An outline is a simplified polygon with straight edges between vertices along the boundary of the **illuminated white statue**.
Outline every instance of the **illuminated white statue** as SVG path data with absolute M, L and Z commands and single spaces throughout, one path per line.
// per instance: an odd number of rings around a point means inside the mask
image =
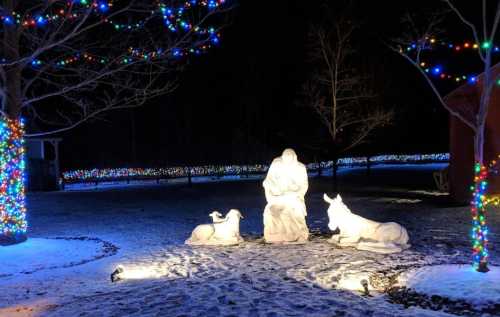
M 324 200 L 330 204 L 328 211 L 329 223 L 329 228 L 333 231 L 339 228 L 340 234 L 333 235 L 329 242 L 342 246 L 351 246 L 357 249 L 381 253 L 391 253 L 400 252 L 410 247 L 408 243 L 409 237 L 406 229 L 395 222 L 381 223 L 366 219 L 358 215 L 353 214 L 347 206 L 342 201 L 340 194 L 333 200 L 324 193 Z
M 221 213 L 217 211 L 214 211 L 208 215 L 212 218 L 213 223 L 219 223 L 224 221 L 226 219 L 224 218 L 223 218 Z
M 282 156 L 273 160 L 263 184 L 264 189 L 267 202 L 264 212 L 264 239 L 268 243 L 304 242 L 308 240 L 309 232 L 306 223 L 305 218 L 307 214 L 304 198 L 308 188 L 308 177 L 306 167 L 298 161 L 296 153 L 291 149 L 285 149 Z
M 243 218 L 239 210 L 232 209 L 226 214 L 225 218 L 219 218 L 220 213 L 216 212 L 212 212 L 210 215 L 215 223 L 198 225 L 193 231 L 190 238 L 184 242 L 187 244 L 192 245 L 236 245 L 243 241 L 240 235 L 239 226 L 240 218 Z

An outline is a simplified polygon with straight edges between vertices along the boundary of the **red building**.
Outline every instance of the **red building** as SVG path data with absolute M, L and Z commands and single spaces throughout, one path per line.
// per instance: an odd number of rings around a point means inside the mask
M 471 197 L 470 187 L 473 182 L 473 169 L 474 159 L 473 130 L 455 116 L 450 114 L 450 168 L 449 172 L 450 192 L 452 198 L 457 201 L 464 202 L 470 201 Z M 482 88 L 481 80 L 483 76 L 478 76 L 478 83 L 468 83 L 460 87 L 445 97 L 446 104 L 451 108 L 469 121 L 473 121 L 479 105 Z M 500 152 L 500 86 L 495 86 L 493 90 L 490 102 L 486 123 L 484 152 L 485 164 L 489 163 L 492 159 L 497 159 Z M 488 194 L 493 195 L 500 194 L 500 175 L 498 176 L 492 176 L 489 182 Z M 500 64 L 496 64 L 493 70 L 494 78 L 500 77 Z

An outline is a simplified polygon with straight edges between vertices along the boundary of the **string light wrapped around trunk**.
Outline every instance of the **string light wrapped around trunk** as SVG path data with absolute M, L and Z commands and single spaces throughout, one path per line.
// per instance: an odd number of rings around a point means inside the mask
M 13 120 L 2 117 L 0 120 L 0 245 L 13 244 L 26 240 L 27 223 L 26 218 L 25 191 L 24 176 L 25 166 L 24 155 L 25 157 L 24 140 L 24 126 L 21 119 Z
M 488 197 L 486 192 L 488 187 L 488 176 L 491 174 L 498 174 L 497 166 L 498 162 L 494 159 L 487 167 L 478 162 L 475 164 L 474 173 L 475 171 L 474 184 L 471 188 L 472 192 L 471 210 L 473 221 L 472 235 L 473 253 L 473 264 L 477 271 L 482 272 L 488 272 L 489 270 L 487 266 L 489 257 L 488 250 L 488 228 L 486 224 L 486 206 L 491 205 L 498 206 L 499 201 L 498 197 Z

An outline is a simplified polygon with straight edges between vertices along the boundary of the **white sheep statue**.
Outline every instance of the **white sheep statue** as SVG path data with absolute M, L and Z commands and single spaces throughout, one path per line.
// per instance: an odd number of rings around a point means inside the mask
M 224 218 L 220 218 L 221 214 L 217 212 L 216 213 L 212 212 L 210 215 L 215 223 L 198 225 L 193 231 L 190 238 L 185 241 L 186 244 L 191 245 L 220 245 L 224 246 L 231 245 L 236 245 L 244 241 L 243 240 L 240 235 L 239 224 L 240 219 L 243 218 L 239 210 L 235 209 L 231 209 Z
M 406 229 L 395 222 L 381 223 L 367 219 L 352 213 L 350 209 L 343 203 L 340 194 L 335 199 L 331 199 L 328 195 L 324 194 L 324 200 L 330 204 L 328 209 L 329 223 L 329 228 L 333 231 L 339 228 L 340 234 L 333 235 L 329 242 L 341 246 L 352 246 L 359 250 L 363 250 L 380 253 L 393 253 L 400 252 L 410 247 L 408 243 L 409 237 Z

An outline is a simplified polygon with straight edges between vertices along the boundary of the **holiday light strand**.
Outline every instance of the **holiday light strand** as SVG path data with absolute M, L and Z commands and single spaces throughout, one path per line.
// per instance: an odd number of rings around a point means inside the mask
M 66 19 L 73 20 L 86 16 L 89 12 L 74 12 L 69 8 L 76 4 L 80 4 L 82 8 L 86 9 L 91 8 L 97 14 L 103 17 L 103 22 L 110 24 L 117 30 L 136 30 L 142 28 L 155 16 L 161 16 L 165 24 L 171 31 L 176 32 L 181 30 L 188 31 L 192 29 L 199 34 L 206 34 L 208 30 L 197 26 L 193 27 L 191 23 L 184 18 L 185 13 L 190 9 L 196 7 L 204 7 L 210 10 L 214 10 L 225 4 L 226 0 L 190 0 L 177 7 L 171 7 L 162 2 L 158 2 L 158 9 L 151 12 L 149 16 L 139 21 L 131 23 L 120 23 L 106 17 L 105 14 L 109 12 L 113 6 L 113 2 L 103 1 L 81 1 L 76 0 L 68 1 L 67 8 L 61 8 L 50 14 L 21 15 L 20 13 L 14 12 L 7 14 L 0 14 L 0 21 L 4 26 L 15 25 L 21 26 L 25 28 L 45 28 L 48 24 L 58 22 Z
M 478 81 L 478 76 L 474 74 L 464 75 L 458 75 L 447 72 L 443 66 L 439 64 L 432 64 L 425 62 L 421 62 L 419 65 L 425 72 L 431 75 L 435 78 L 443 80 L 447 80 L 452 81 L 458 83 L 466 81 L 470 84 L 476 84 Z M 500 86 L 500 77 L 496 79 L 496 84 Z
M 486 198 L 483 203 L 486 206 L 490 206 L 499 207 L 500 205 L 500 196 L 493 196 L 491 197 L 486 197 Z
M 471 233 L 473 254 L 473 265 L 476 270 L 480 272 L 487 272 L 489 255 L 488 250 L 488 228 L 486 222 L 486 205 L 498 205 L 500 202 L 497 198 L 487 196 L 488 180 L 489 175 L 494 173 L 498 174 L 497 165 L 497 161 L 493 160 L 488 166 L 484 166 L 481 162 L 476 162 L 474 166 L 474 183 L 471 187 L 472 195 L 471 205 L 472 225 L 472 229 Z M 439 41 L 434 37 L 426 37 L 424 40 L 412 43 L 409 46 L 400 48 L 400 53 L 413 60 L 422 71 L 431 75 L 435 78 L 446 80 L 453 80 L 458 83 L 462 81 L 466 81 L 471 84 L 476 84 L 478 80 L 477 76 L 473 74 L 469 75 L 453 75 L 445 70 L 443 66 L 439 65 L 434 65 L 420 60 L 421 53 L 427 50 L 432 50 L 439 46 L 454 50 L 456 52 L 461 52 L 473 50 L 483 50 L 492 54 L 500 53 L 500 48 L 491 42 L 487 41 L 480 43 L 469 42 L 465 41 L 461 44 L 455 44 L 443 41 Z M 500 85 L 500 77 L 494 79 L 497 85 Z M 414 51 L 417 56 L 412 56 Z
M 169 31 L 173 33 L 190 32 L 199 39 L 195 41 L 196 45 L 187 48 L 175 47 L 169 50 L 159 49 L 148 51 L 140 51 L 137 49 L 129 48 L 129 55 L 124 56 L 116 63 L 123 64 L 128 64 L 134 61 L 140 61 L 153 60 L 162 57 L 169 56 L 178 58 L 190 55 L 199 55 L 206 52 L 215 45 L 219 44 L 221 36 L 213 26 L 203 27 L 199 25 L 193 25 L 185 16 L 190 9 L 197 6 L 205 7 L 209 10 L 213 10 L 220 7 L 225 4 L 225 0 L 190 0 L 178 7 L 172 8 L 159 1 L 158 9 L 152 11 L 150 16 L 139 22 L 128 24 L 119 23 L 107 18 L 103 17 L 103 21 L 113 26 L 114 30 L 135 30 L 144 27 L 148 21 L 152 20 L 156 16 L 160 17 Z M 47 23 L 61 20 L 65 18 L 74 20 L 80 17 L 77 13 L 68 14 L 66 10 L 60 9 L 56 15 L 38 15 L 23 19 L 20 14 L 14 13 L 11 15 L 0 15 L 0 20 L 5 24 L 18 24 L 24 27 L 45 27 Z M 107 64 L 109 59 L 95 55 L 89 52 L 80 52 L 53 62 L 46 61 L 41 58 L 36 58 L 31 61 L 31 66 L 35 68 L 47 65 L 58 67 L 68 66 L 80 61 L 95 64 Z M 91 2 L 80 0 L 72 2 L 73 4 L 80 4 L 87 8 L 90 7 L 100 14 L 104 14 L 109 11 L 113 4 L 112 2 L 96 1 Z M 4 58 L 0 58 L 0 64 L 4 64 L 12 62 Z
M 117 168 L 95 169 L 68 171 L 63 173 L 63 182 L 78 182 L 111 179 L 116 180 L 140 177 L 151 178 L 172 178 L 206 176 L 216 176 L 243 175 L 255 173 L 266 173 L 270 165 L 262 164 L 256 164 L 254 165 L 231 165 L 221 166 L 211 165 L 207 166 L 185 167 L 147 168 Z M 449 159 L 449 153 L 439 153 L 436 154 L 396 155 L 382 155 L 371 157 L 370 164 L 405 163 L 430 162 L 447 162 Z M 340 158 L 337 162 L 338 166 L 355 166 L 366 165 L 368 161 L 366 157 L 352 157 L 348 158 Z M 333 161 L 320 162 L 307 164 L 307 169 L 311 172 L 316 172 L 320 167 L 324 169 L 333 167 Z
M 146 61 L 155 60 L 169 55 L 177 58 L 193 54 L 195 55 L 199 55 L 206 52 L 214 46 L 212 44 L 201 41 L 200 44 L 194 47 L 186 48 L 177 48 L 175 47 L 169 50 L 158 49 L 154 51 L 141 50 L 134 48 L 129 48 L 128 53 L 119 59 L 114 61 L 115 64 L 129 64 L 135 61 Z M 108 64 L 110 59 L 86 52 L 84 53 L 77 53 L 58 60 L 50 64 L 56 67 L 61 68 L 72 65 L 79 62 L 85 62 L 91 64 Z M 34 69 L 38 68 L 49 63 L 43 61 L 39 59 L 35 59 L 30 63 Z M 219 43 L 220 34 L 217 32 L 211 40 L 206 40 L 212 43 Z M 4 59 L 0 59 L 0 64 L 4 64 L 8 61 Z M 213 39 L 218 39 L 215 42 Z
M 23 176 L 25 168 L 24 153 L 24 127 L 21 120 L 12 120 L 1 117 L 0 120 L 0 244 L 4 242 L 17 242 L 25 239 L 27 228 L 25 198 L 25 189 Z
M 475 169 L 474 186 L 472 186 L 473 196 L 471 203 L 472 225 L 472 237 L 473 259 L 473 266 L 478 270 L 484 271 L 487 270 L 488 256 L 488 250 L 487 246 L 488 242 L 488 229 L 486 223 L 486 213 L 484 201 L 485 201 L 486 197 L 488 170 L 485 166 L 479 163 L 475 163 Z
M 53 14 L 32 14 L 22 15 L 17 12 L 6 13 L 0 14 L 0 21 L 6 26 L 16 25 L 25 28 L 35 28 L 44 27 L 51 23 L 55 23 L 61 20 L 68 19 L 76 19 L 81 17 L 83 13 L 73 12 L 69 9 L 77 9 L 80 7 L 83 9 L 92 9 L 95 13 L 102 14 L 107 13 L 113 5 L 113 2 L 103 1 L 75 0 L 71 1 L 67 1 L 66 8 L 57 8 Z
M 434 37 L 426 37 L 423 41 L 412 43 L 406 47 L 406 52 L 421 50 L 433 50 L 438 46 L 452 50 L 456 52 L 461 52 L 474 51 L 480 49 L 491 49 L 493 53 L 500 53 L 500 47 L 490 42 L 477 43 L 473 41 L 469 41 L 465 40 L 460 42 L 451 42 L 447 41 L 439 40 Z
M 488 170 L 488 175 L 491 179 L 492 176 L 498 176 L 500 173 L 500 168 L 499 164 L 500 156 L 499 154 L 498 159 L 499 160 L 493 160 L 489 163 Z M 483 202 L 484 206 L 492 206 L 496 207 L 500 206 L 500 195 L 493 195 L 489 196 L 486 196 Z
M 439 79 L 446 80 L 450 80 L 458 83 L 464 81 L 466 81 L 471 84 L 475 84 L 477 81 L 477 75 L 474 74 L 470 75 L 461 75 L 451 74 L 448 72 L 446 72 L 443 66 L 439 64 L 432 65 L 431 63 L 421 62 L 420 65 L 425 72 L 430 74 Z
M 464 52 L 478 50 L 478 49 L 489 50 L 495 54 L 500 53 L 500 47 L 490 42 L 476 43 L 469 41 L 463 41 L 459 43 L 455 43 L 444 41 L 440 41 L 433 37 L 426 37 L 423 41 L 412 43 L 404 48 L 400 48 L 400 53 L 412 54 L 412 52 L 432 50 L 436 49 L 438 47 L 442 47 L 453 50 L 455 52 Z M 457 83 L 466 82 L 470 84 L 475 84 L 478 82 L 478 78 L 476 74 L 454 74 L 451 72 L 446 70 L 446 67 L 441 64 L 435 64 L 424 61 L 420 61 L 419 65 L 423 70 L 434 78 L 442 80 L 451 81 Z M 500 85 L 500 77 L 495 79 L 497 85 Z
M 472 230 L 471 234 L 472 238 L 473 258 L 473 266 L 479 271 L 485 272 L 488 270 L 487 266 L 489 257 L 488 248 L 488 228 L 486 222 L 486 206 L 491 205 L 498 206 L 499 201 L 497 197 L 488 197 L 486 193 L 488 186 L 488 178 L 492 172 L 497 173 L 498 161 L 493 159 L 488 166 L 485 166 L 480 163 L 476 163 L 474 169 L 475 174 L 474 179 L 474 184 L 471 188 L 472 194 L 471 206 L 472 222 Z M 498 157 L 500 161 L 500 154 Z

